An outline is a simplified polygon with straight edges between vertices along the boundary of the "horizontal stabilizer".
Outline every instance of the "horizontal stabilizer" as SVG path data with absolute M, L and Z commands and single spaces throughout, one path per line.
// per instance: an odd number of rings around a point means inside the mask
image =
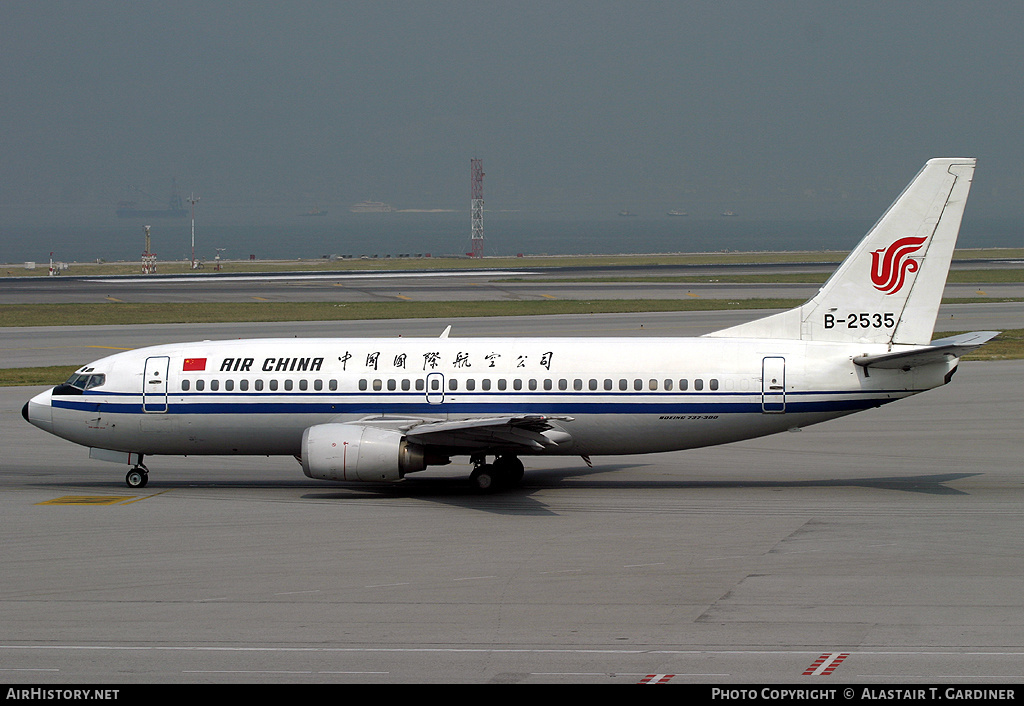
M 859 366 L 883 369 L 900 369 L 907 370 L 911 368 L 938 362 L 943 362 L 959 357 L 980 347 L 996 336 L 999 332 L 986 331 L 968 333 L 933 341 L 928 347 L 877 355 L 866 355 L 853 358 L 853 362 Z

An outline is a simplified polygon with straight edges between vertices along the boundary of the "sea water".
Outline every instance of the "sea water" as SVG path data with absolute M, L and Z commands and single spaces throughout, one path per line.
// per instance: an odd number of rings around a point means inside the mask
M 490 256 L 749 251 L 850 250 L 874 223 L 867 220 L 762 220 L 739 217 L 696 218 L 691 216 L 613 216 L 594 218 L 509 212 L 486 212 L 483 255 Z M 222 259 L 315 259 L 334 256 L 380 258 L 465 255 L 472 250 L 469 212 L 413 213 L 400 212 L 355 214 L 345 211 L 318 216 L 229 213 L 197 214 L 194 235 L 196 259 L 211 260 L 219 254 Z M 190 219 L 119 219 L 108 213 L 82 217 L 69 213 L 46 226 L 23 219 L 0 218 L 0 262 L 17 264 L 28 261 L 47 262 L 52 251 L 54 259 L 61 262 L 138 261 L 144 248 L 144 225 L 150 225 L 151 247 L 160 261 L 189 260 L 192 253 L 192 225 Z M 1024 247 L 1024 224 L 1014 220 L 965 218 L 958 245 L 962 248 Z

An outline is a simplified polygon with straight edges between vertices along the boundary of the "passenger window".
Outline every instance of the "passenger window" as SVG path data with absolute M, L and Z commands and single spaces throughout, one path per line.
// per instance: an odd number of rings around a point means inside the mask
M 338 388 L 338 381 L 335 379 L 330 379 L 328 385 L 330 390 L 335 392 Z
M 381 391 L 383 387 L 381 379 L 374 379 L 372 385 L 373 391 Z
M 269 382 L 269 390 L 272 391 L 277 391 L 278 389 L 278 381 L 275 379 L 271 379 Z
M 543 382 L 543 386 L 545 391 L 551 391 L 553 388 L 553 381 L 550 379 L 545 379 Z
M 504 379 L 498 379 L 497 384 L 497 389 L 501 391 L 503 391 L 507 389 L 507 381 Z
M 650 391 L 657 391 L 658 389 L 658 381 L 655 379 L 650 379 L 648 382 L 648 386 Z
M 254 381 L 254 390 L 257 391 L 262 391 L 263 389 L 263 383 L 262 379 L 258 379 Z
M 181 382 L 181 387 L 182 391 L 188 391 L 190 388 L 190 381 L 187 379 L 183 379 Z
M 411 385 L 410 380 L 406 378 L 407 379 L 402 379 L 401 384 L 401 389 L 404 391 L 408 391 L 411 389 Z
M 304 379 L 300 379 L 299 382 L 299 390 L 302 391 L 306 391 L 308 388 L 308 380 Z
M 595 379 L 591 379 L 590 378 L 588 387 L 590 391 L 596 391 L 598 388 L 598 381 Z
M 583 379 L 574 379 L 573 383 L 573 387 L 574 391 L 582 391 L 583 387 Z
M 522 390 L 522 380 L 517 378 L 513 380 L 513 386 L 514 390 Z
M 467 391 L 471 391 L 475 390 L 475 379 L 469 377 L 466 381 L 466 387 Z
M 491 381 L 489 378 L 481 379 L 481 389 L 488 392 L 491 388 Z
M 239 381 L 239 387 L 240 391 L 247 391 L 249 388 L 249 381 L 246 379 L 244 379 Z
M 387 382 L 387 388 L 389 391 L 393 391 L 397 390 L 397 381 L 394 379 L 389 379 Z
M 416 391 L 424 391 L 425 387 L 424 381 L 421 377 L 415 380 L 415 387 Z
M 210 381 L 210 390 L 213 391 L 217 391 L 219 388 L 219 381 L 215 379 Z
M 664 389 L 667 391 L 671 391 L 673 388 L 673 381 L 670 379 L 665 379 L 664 382 Z
M 694 384 L 694 389 L 698 391 L 702 390 L 703 388 L 703 380 L 701 379 L 695 379 Z
M 234 381 L 231 379 L 229 379 L 225 381 L 225 390 L 228 391 L 233 391 L 234 387 Z
M 313 384 L 315 392 L 316 391 L 322 391 L 323 387 L 323 381 L 320 379 L 315 379 Z
M 709 384 L 710 388 L 710 389 L 714 391 L 719 389 L 719 381 L 716 379 L 711 379 Z
M 457 380 L 453 378 L 450 378 L 448 382 L 449 382 L 449 391 L 457 391 Z
M 564 391 L 568 390 L 568 381 L 565 379 L 560 379 L 558 383 L 558 388 L 560 391 Z
M 680 379 L 679 382 L 679 390 L 682 391 L 686 391 L 688 388 L 688 380 L 684 379 Z
M 200 391 L 204 390 L 204 380 L 200 379 L 195 381 L 196 382 L 195 386 L 197 391 Z
M 358 389 L 361 391 L 366 391 L 368 388 L 368 384 L 366 379 L 360 379 L 358 385 Z
M 292 379 L 286 379 L 284 382 L 284 390 L 289 391 L 293 390 L 294 382 Z
M 639 391 L 643 390 L 643 381 L 640 379 L 635 379 L 634 382 L 634 390 Z
M 627 391 L 628 389 L 628 380 L 624 379 L 620 379 L 618 385 L 618 389 L 621 391 Z

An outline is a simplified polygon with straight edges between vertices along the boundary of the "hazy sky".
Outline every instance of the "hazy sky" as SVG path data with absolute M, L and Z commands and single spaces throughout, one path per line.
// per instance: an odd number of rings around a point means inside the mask
M 363 199 L 384 200 L 402 208 L 469 208 L 469 159 L 484 159 L 487 207 L 577 211 L 724 204 L 770 217 L 878 214 L 930 156 L 974 156 L 980 159 L 970 211 L 1020 216 L 1024 211 L 1024 5 L 1015 1 L 754 2 L 369 0 L 365 1 L 4 0 L 0 4 L 0 214 L 32 206 L 112 205 L 136 186 L 165 199 L 174 176 L 184 194 L 194 189 L 207 204 L 314 204 L 341 209 Z

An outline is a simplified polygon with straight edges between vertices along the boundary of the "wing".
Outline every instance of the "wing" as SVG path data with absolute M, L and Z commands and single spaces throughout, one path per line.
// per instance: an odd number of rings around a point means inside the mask
M 418 418 L 368 418 L 355 423 L 360 425 L 390 428 L 404 433 L 409 440 L 423 445 L 464 451 L 481 450 L 515 452 L 539 452 L 571 442 L 571 435 L 551 423 L 560 421 L 571 422 L 573 417 L 538 415 L 509 415 L 503 416 L 470 418 L 454 420 L 438 420 Z
M 428 421 L 412 427 L 407 433 L 410 440 L 429 445 L 465 449 L 495 449 L 521 451 L 540 451 L 570 442 L 572 437 L 566 432 L 552 425 L 552 421 L 572 421 L 572 417 L 536 415 L 513 415 L 507 416 L 441 421 Z

